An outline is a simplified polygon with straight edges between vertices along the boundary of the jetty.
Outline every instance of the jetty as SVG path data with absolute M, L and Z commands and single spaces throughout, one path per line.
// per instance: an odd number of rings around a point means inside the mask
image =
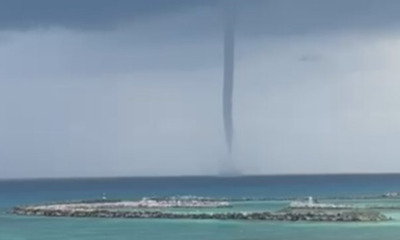
M 157 200 L 145 198 L 139 201 L 110 201 L 103 199 L 96 201 L 88 201 L 65 203 L 59 203 L 25 206 L 18 206 L 11 209 L 9 213 L 21 216 L 62 217 L 85 218 L 112 218 L 135 219 L 182 219 L 205 220 L 229 220 L 252 221 L 287 221 L 332 222 L 378 222 L 390 220 L 389 218 L 377 211 L 364 209 L 341 208 L 330 205 L 321 205 L 315 202 L 311 199 L 306 203 L 292 203 L 288 208 L 283 211 L 271 212 L 266 211 L 254 212 L 233 211 L 227 212 L 220 212 L 204 211 L 211 208 L 232 208 L 229 202 L 210 201 L 205 199 L 184 198 L 176 198 Z M 188 211 L 183 212 L 177 211 L 173 211 L 173 208 L 202 209 L 202 211 Z
M 173 212 L 151 211 L 124 211 L 89 209 L 72 209 L 70 208 L 64 209 L 25 207 L 16 207 L 12 209 L 11 213 L 21 216 L 65 217 L 84 218 L 113 218 L 136 219 L 185 219 L 208 220 L 243 220 L 254 221 L 299 221 L 322 222 L 380 222 L 390 220 L 386 216 L 378 212 L 370 211 L 357 211 L 335 212 L 323 212 L 319 211 L 311 212 L 287 212 L 283 213 L 263 212 L 239 212 L 217 213 L 185 213 Z
M 101 199 L 99 200 L 74 201 L 61 203 L 52 203 L 48 204 L 36 205 L 25 207 L 28 208 L 38 210 L 70 210 L 77 209 L 81 210 L 88 209 L 97 209 L 95 210 L 104 209 L 117 209 L 121 210 L 126 209 L 151 209 L 184 208 L 190 209 L 213 208 L 230 208 L 231 206 L 230 202 L 220 201 L 214 201 L 191 199 L 181 199 L 155 200 L 147 198 L 136 201 L 110 200 Z

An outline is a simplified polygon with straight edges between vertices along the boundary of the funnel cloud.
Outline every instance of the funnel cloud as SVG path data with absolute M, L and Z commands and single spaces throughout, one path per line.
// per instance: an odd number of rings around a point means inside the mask
M 233 4 L 227 0 L 224 4 L 225 10 L 225 14 L 224 18 L 225 22 L 224 31 L 224 72 L 223 95 L 223 113 L 225 133 L 226 142 L 228 149 L 230 155 L 232 151 L 233 137 L 233 131 L 234 133 L 232 114 L 232 102 L 234 81 L 234 51 L 235 43 L 234 39 L 235 33 L 234 8 Z

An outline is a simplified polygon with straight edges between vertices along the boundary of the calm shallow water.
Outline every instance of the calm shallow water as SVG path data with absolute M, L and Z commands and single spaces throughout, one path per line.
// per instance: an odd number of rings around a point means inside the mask
M 5 210 L 13 205 L 75 199 L 89 199 L 98 198 L 105 191 L 109 197 L 122 198 L 130 198 L 147 196 L 188 195 L 223 197 L 261 197 L 312 196 L 323 196 L 377 194 L 389 191 L 400 191 L 400 175 L 349 175 L 345 176 L 289 176 L 267 177 L 227 178 L 156 178 L 98 179 L 22 181 L 0 181 L 0 209 Z M 399 239 L 400 221 L 380 223 L 290 223 L 213 221 L 153 220 L 97 219 L 83 219 L 20 217 L 0 214 L 0 240 L 27 239 L 31 240 L 62 239 L 80 239 L 84 240 L 105 239 L 167 239 L 175 240 L 186 239 L 222 239 L 244 239 L 248 240 L 255 239 L 308 239 L 334 239 L 353 240 L 357 239 L 370 240 L 380 239 L 391 240 Z M 279 209 L 283 204 L 279 202 L 258 202 L 254 203 L 238 202 L 234 207 L 238 209 L 250 210 L 260 210 Z M 400 219 L 400 213 L 392 213 L 396 219 Z

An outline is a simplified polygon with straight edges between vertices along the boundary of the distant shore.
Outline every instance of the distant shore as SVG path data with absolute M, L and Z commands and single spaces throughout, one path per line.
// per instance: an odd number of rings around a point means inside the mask
M 186 196 L 182 197 L 188 197 L 196 198 L 201 200 L 214 201 L 242 202 L 261 201 L 295 201 L 301 199 L 305 200 L 308 197 L 301 197 L 297 196 L 291 197 L 206 197 Z M 400 200 L 400 192 L 390 192 L 386 193 L 373 195 L 365 195 L 343 196 L 318 196 L 318 200 L 374 200 L 389 199 Z M 150 199 L 157 200 L 164 200 L 176 198 L 174 197 L 150 197 Z M 183 196 L 176 196 L 181 197 Z

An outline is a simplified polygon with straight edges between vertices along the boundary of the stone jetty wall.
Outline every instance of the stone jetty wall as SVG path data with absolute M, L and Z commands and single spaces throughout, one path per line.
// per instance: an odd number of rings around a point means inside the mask
M 173 219 L 222 220 L 263 221 L 302 221 L 325 222 L 377 222 L 390 220 L 387 217 L 378 212 L 364 212 L 358 211 L 350 212 L 303 212 L 299 213 L 293 212 L 278 213 L 264 212 L 253 212 L 249 213 L 243 212 L 217 213 L 185 213 L 153 211 L 118 211 L 108 210 L 86 209 L 64 209 L 28 207 L 16 207 L 11 210 L 11 214 L 26 216 L 62 217 L 91 218 L 115 218 L 138 219 Z
M 198 200 L 153 200 L 145 198 L 139 201 L 80 201 L 82 202 L 73 201 L 75 202 L 44 204 L 36 206 L 30 206 L 30 208 L 35 208 L 39 210 L 65 210 L 88 209 L 98 209 L 96 210 L 104 209 L 108 210 L 113 209 L 140 209 L 147 208 L 152 209 L 175 208 L 202 209 L 200 208 L 230 208 L 231 206 L 229 202 L 214 201 Z

